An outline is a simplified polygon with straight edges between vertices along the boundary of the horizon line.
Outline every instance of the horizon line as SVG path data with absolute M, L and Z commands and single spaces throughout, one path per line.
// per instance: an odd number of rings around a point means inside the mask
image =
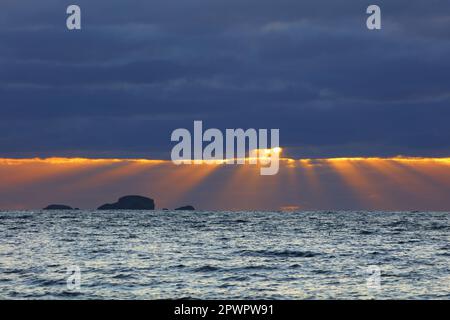
M 139 158 L 121 158 L 113 157 L 109 158 L 105 157 L 65 157 L 53 156 L 51 157 L 32 157 L 26 158 L 0 157 L 0 163 L 4 164 L 13 163 L 25 163 L 33 161 L 34 162 L 38 161 L 56 164 L 84 162 L 134 162 L 160 164 L 167 163 L 173 163 L 173 160 L 163 159 Z M 292 163 L 297 162 L 310 164 L 314 164 L 314 162 L 329 161 L 375 161 L 379 160 L 386 161 L 433 161 L 450 164 L 450 157 L 405 156 L 398 155 L 387 157 L 374 156 L 366 157 L 362 156 L 348 157 L 333 157 L 303 158 L 298 158 L 280 157 L 279 160 Z M 227 161 L 238 160 L 243 158 L 225 158 L 222 160 L 200 160 L 192 159 L 192 165 L 207 164 L 226 164 Z M 254 159 L 251 157 L 245 157 L 244 160 L 249 160 Z M 196 163 L 193 161 L 198 161 L 201 163 Z

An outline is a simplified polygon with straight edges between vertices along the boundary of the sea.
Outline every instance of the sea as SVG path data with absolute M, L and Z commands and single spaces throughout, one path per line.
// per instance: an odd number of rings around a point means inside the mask
M 450 212 L 383 212 L 331 211 L 309 212 L 249 212 L 101 211 L 11 211 L 0 213 L 0 299 L 266 299 L 439 299 L 446 300 L 450 298 Z

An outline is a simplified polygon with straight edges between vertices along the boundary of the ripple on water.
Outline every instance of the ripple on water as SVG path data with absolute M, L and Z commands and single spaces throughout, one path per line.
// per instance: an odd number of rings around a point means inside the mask
M 248 256 L 273 257 L 288 258 L 310 258 L 322 255 L 319 253 L 309 251 L 305 251 L 283 250 L 278 251 L 268 250 L 258 250 L 254 251 L 250 250 L 244 250 L 237 253 L 241 254 L 239 255 Z
M 193 269 L 193 272 L 205 272 L 203 273 L 215 272 L 221 270 L 221 268 L 207 265 L 205 266 L 203 266 L 196 268 Z

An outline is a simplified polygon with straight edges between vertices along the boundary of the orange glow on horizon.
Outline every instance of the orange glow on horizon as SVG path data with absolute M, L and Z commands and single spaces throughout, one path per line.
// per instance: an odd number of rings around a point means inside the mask
M 37 157 L 35 158 L 0 158 L 0 165 L 9 165 L 33 163 L 65 164 L 102 163 L 138 162 L 144 164 L 158 164 L 171 163 L 171 160 L 136 158 L 95 158 L 73 157 L 57 157 L 41 158 Z M 397 156 L 395 157 L 347 157 L 325 158 L 303 158 L 296 160 L 292 158 L 280 157 L 280 161 L 290 162 L 288 163 L 296 162 L 307 165 L 313 165 L 325 162 L 359 161 L 385 161 L 389 160 L 410 163 L 436 162 L 437 163 L 450 165 L 450 157 L 411 157 Z M 198 160 L 200 165 L 205 164 L 221 164 L 231 160 L 236 160 L 240 158 L 229 158 L 222 160 Z M 281 148 L 276 148 L 272 149 L 257 149 L 253 151 L 263 154 L 270 154 L 273 152 L 280 154 L 283 149 Z M 244 159 L 250 159 L 248 157 Z
M 244 208 L 249 209 L 268 203 L 274 208 L 288 207 L 313 208 L 327 206 L 337 208 L 335 204 L 347 201 L 367 209 L 406 207 L 413 200 L 431 207 L 446 208 L 450 194 L 450 158 L 403 157 L 399 156 L 390 158 L 372 157 L 352 157 L 309 159 L 280 158 L 280 172 L 274 176 L 261 176 L 259 167 L 265 164 L 228 165 L 226 161 L 216 162 L 206 161 L 196 164 L 175 165 L 169 160 L 147 159 L 100 159 L 55 157 L 51 158 L 30 158 L 24 159 L 0 158 L 0 208 L 18 208 L 43 206 L 41 193 L 45 193 L 50 201 L 70 201 L 75 196 L 90 204 L 130 193 L 151 195 L 158 199 L 158 204 L 165 207 L 189 204 L 191 197 L 200 197 L 224 209 L 230 206 L 234 209 Z M 262 150 L 262 159 L 274 149 Z M 32 205 L 22 202 L 36 196 Z M 282 148 L 274 150 L 278 155 L 282 152 Z

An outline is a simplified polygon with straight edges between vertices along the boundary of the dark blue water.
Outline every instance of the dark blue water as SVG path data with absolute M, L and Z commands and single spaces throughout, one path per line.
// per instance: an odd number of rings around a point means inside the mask
M 212 299 L 306 299 L 351 298 L 450 299 L 450 214 L 426 212 L 408 213 L 380 212 L 309 212 L 289 213 L 267 212 L 99 212 L 78 211 L 74 212 L 0 212 L 0 299 L 157 299 L 199 298 Z M 71 277 L 76 267 L 80 269 L 79 281 Z

